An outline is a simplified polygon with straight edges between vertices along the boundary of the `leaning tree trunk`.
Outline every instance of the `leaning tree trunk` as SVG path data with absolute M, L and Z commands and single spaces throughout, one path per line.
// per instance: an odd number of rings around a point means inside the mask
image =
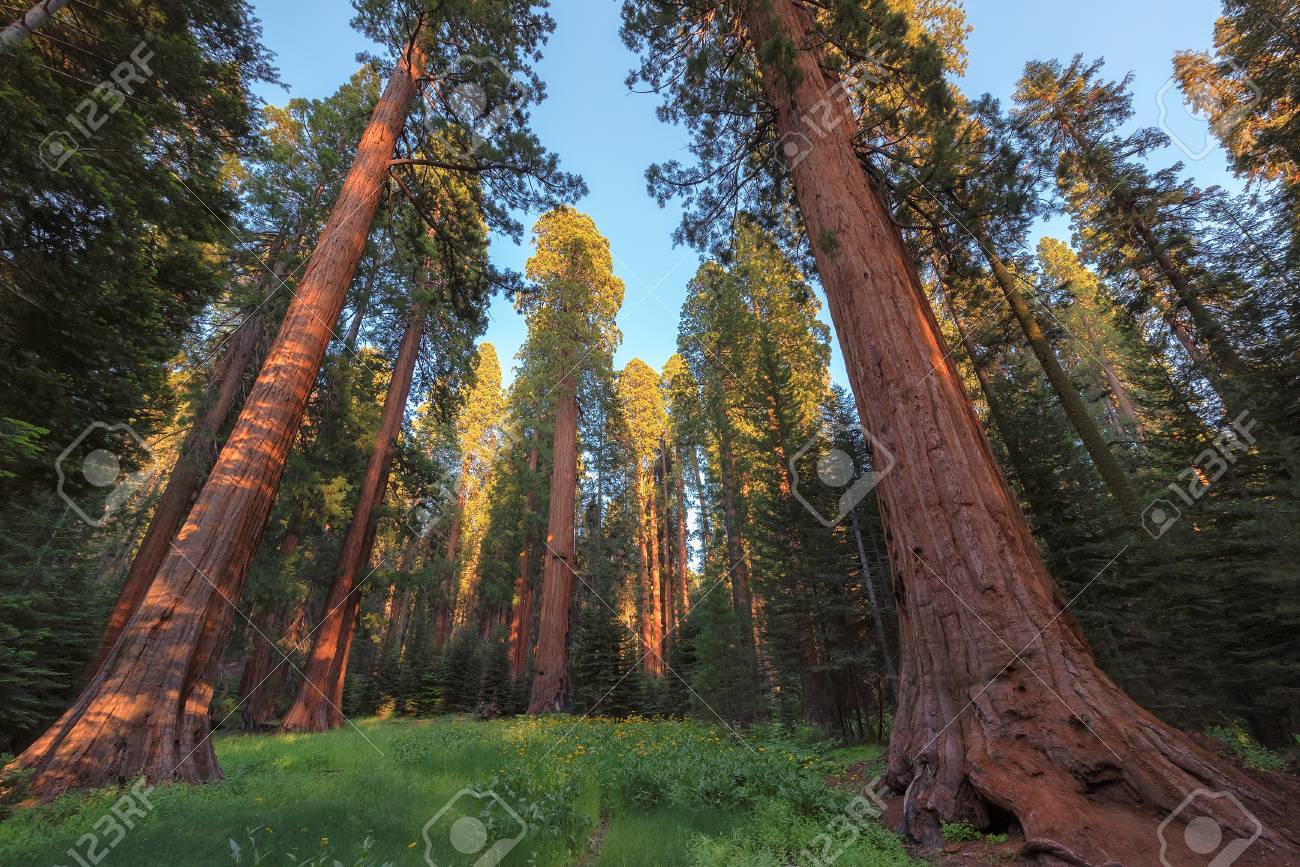
M 34 797 L 49 799 L 68 789 L 116 784 L 142 774 L 152 783 L 174 781 L 200 782 L 221 776 L 210 741 L 209 707 L 214 674 L 236 612 L 234 608 L 281 479 L 287 457 L 376 212 L 392 155 L 423 71 L 424 55 L 412 45 L 403 55 L 373 113 L 334 208 L 251 393 L 203 489 L 145 597 L 102 666 L 68 711 L 16 760 L 16 765 L 34 771 L 29 784 Z
M 262 304 L 249 313 L 230 340 L 213 375 L 203 411 L 188 433 L 179 450 L 176 462 L 156 506 L 151 522 L 131 564 L 105 628 L 95 666 L 102 664 L 152 583 L 207 476 L 215 454 L 221 429 L 239 400 L 245 378 L 254 367 L 274 325 L 264 307 L 265 298 L 284 282 L 289 264 L 300 248 L 307 221 L 305 215 L 290 241 L 274 254 Z
M 424 308 L 416 303 L 407 314 L 403 335 L 384 401 L 382 418 L 369 456 L 352 515 L 338 559 L 338 568 L 326 602 L 324 618 L 317 627 L 299 691 L 281 726 L 286 731 L 319 732 L 340 726 L 343 719 L 339 704 L 360 598 L 358 580 L 370 559 L 379 510 L 382 505 L 391 466 L 409 395 L 424 329 Z
M 878 644 L 891 692 L 896 692 L 897 670 L 890 647 L 888 635 L 885 630 L 882 613 L 876 590 L 874 577 L 867 559 L 857 509 L 850 509 L 851 525 L 864 584 L 867 591 L 869 607 L 872 615 Z
M 529 529 L 534 497 L 532 486 L 539 460 L 538 450 L 535 444 L 529 451 L 527 478 L 529 485 L 525 499 L 523 521 L 525 527 L 518 559 L 518 572 L 512 606 L 509 643 L 510 647 L 510 669 L 512 680 L 517 682 L 525 677 L 531 633 L 533 594 L 532 583 L 529 579 L 529 552 L 532 545 Z
M 904 791 L 904 827 L 929 845 L 941 843 L 939 821 L 969 819 L 980 829 L 1013 815 L 1024 831 L 1023 855 L 1044 864 L 1155 864 L 1158 858 L 1157 824 L 1198 788 L 1238 795 L 1266 827 L 1246 857 L 1296 858 L 1296 829 L 1277 795 L 1136 705 L 1098 669 L 1045 566 L 962 387 L 900 235 L 884 203 L 856 160 L 853 115 L 818 62 L 807 16 L 793 0 L 765 0 L 749 4 L 742 19 L 752 46 L 770 46 L 780 34 L 793 41 L 794 51 L 763 53 L 762 89 L 776 116 L 778 135 L 812 143 L 790 172 L 864 426 L 898 458 L 877 488 L 896 584 L 901 660 L 898 708 L 889 751 L 888 780 Z M 1230 835 L 1249 838 L 1256 829 L 1225 800 L 1199 805 Z M 825 111 L 808 112 L 830 98 L 839 125 L 825 131 Z M 783 74 L 771 57 L 787 58 L 796 75 Z M 1181 836 L 1186 826 L 1176 821 L 1170 830 Z
M 1079 437 L 1106 486 L 1130 526 L 1135 528 L 1141 524 L 1140 507 L 1127 474 L 1109 447 L 1099 426 L 1090 413 L 1061 364 L 1016 281 L 999 256 L 993 252 L 990 241 L 980 228 L 975 228 L 976 237 L 984 251 L 995 278 L 1033 353 L 1043 370 L 1071 425 Z
M 0 51 L 8 49 L 26 40 L 61 8 L 67 4 L 70 0 L 41 0 L 31 7 L 0 33 Z
M 542 593 L 533 681 L 528 714 L 563 711 L 567 702 L 568 682 L 567 642 L 572 594 L 572 564 L 574 549 L 577 456 L 576 447 L 577 417 L 576 380 L 570 374 L 562 380 L 557 389 L 547 541 L 543 564 Z

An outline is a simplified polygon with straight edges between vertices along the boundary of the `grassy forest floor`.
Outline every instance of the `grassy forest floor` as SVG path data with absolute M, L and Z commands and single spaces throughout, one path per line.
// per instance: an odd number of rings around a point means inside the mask
M 737 736 L 723 728 L 691 722 L 581 719 L 560 716 L 479 722 L 466 718 L 371 720 L 321 735 L 219 735 L 215 746 L 227 778 L 213 785 L 163 787 L 147 795 L 143 817 L 120 810 L 130 827 L 112 817 L 123 791 L 67 794 L 51 804 L 19 808 L 0 825 L 0 865 L 322 865 L 352 867 L 426 864 L 472 864 L 498 840 L 519 840 L 500 863 L 508 865 L 657 865 L 777 866 L 795 861 L 806 848 L 847 847 L 834 863 L 847 867 L 913 865 L 898 839 L 873 821 L 846 824 L 844 810 L 853 795 L 827 782 L 847 776 L 863 777 L 878 759 L 879 747 L 833 749 L 783 730 L 759 728 Z M 457 794 L 466 789 L 496 794 L 497 800 Z M 467 858 L 452 846 L 457 843 L 475 854 Z

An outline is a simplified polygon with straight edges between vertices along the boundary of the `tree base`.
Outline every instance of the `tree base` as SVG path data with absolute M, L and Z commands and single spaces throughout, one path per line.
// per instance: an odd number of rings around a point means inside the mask
M 1173 865 L 1209 863 L 1226 846 L 1244 847 L 1231 863 L 1245 867 L 1300 863 L 1300 785 L 1290 778 L 1243 771 L 1193 737 L 1163 724 L 1126 697 L 1097 670 L 1042 682 L 1018 662 L 1000 675 L 958 715 L 926 714 L 931 725 L 910 729 L 896 728 L 890 747 L 888 782 L 903 794 L 901 832 L 927 846 L 942 846 L 940 822 L 967 821 L 981 831 L 997 833 L 1019 826 L 1025 838 L 1020 855 L 1035 864 L 1110 867 L 1167 863 Z M 900 713 L 901 726 L 917 716 Z

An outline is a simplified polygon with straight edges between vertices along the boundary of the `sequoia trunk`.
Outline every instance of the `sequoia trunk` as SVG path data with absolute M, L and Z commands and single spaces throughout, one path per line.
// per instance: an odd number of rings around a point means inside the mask
M 567 702 L 568 682 L 567 643 L 572 592 L 577 460 L 576 444 L 577 422 L 576 379 L 571 375 L 564 378 L 557 388 L 547 540 L 543 563 L 542 594 L 532 689 L 528 712 L 534 714 L 563 710 Z
M 282 726 L 285 731 L 318 732 L 337 727 L 343 720 L 339 705 L 360 597 L 358 579 L 370 559 L 379 509 L 382 504 L 410 389 L 424 329 L 424 309 L 416 303 L 407 314 L 403 336 L 385 397 L 382 417 L 359 489 L 353 513 L 340 551 L 336 575 L 327 598 L 324 618 L 316 628 L 302 683 Z
M 249 313 L 231 338 L 214 372 L 204 408 L 180 447 L 176 462 L 156 506 L 152 519 L 124 580 L 102 636 L 96 667 L 103 661 L 148 590 L 207 476 L 216 452 L 219 434 L 241 395 L 241 385 L 256 362 L 275 325 L 265 308 L 265 297 L 262 304 Z M 290 263 L 301 247 L 307 221 L 304 215 L 293 238 L 271 257 L 275 260 L 270 270 L 263 295 L 268 296 L 284 282 Z
M 29 785 L 34 796 L 45 800 L 71 788 L 111 785 L 143 774 L 150 782 L 203 781 L 221 776 L 209 738 L 212 679 L 235 614 L 234 608 L 281 479 L 287 457 L 376 212 L 392 154 L 423 72 L 423 54 L 412 45 L 404 52 L 370 120 L 330 218 L 245 405 L 205 485 L 142 602 L 98 672 L 67 712 L 15 762 L 34 772 Z
M 1159 848 L 1156 825 L 1197 789 L 1236 793 L 1265 827 L 1244 860 L 1293 858 L 1297 823 L 1283 813 L 1282 799 L 1139 707 L 1098 670 L 1043 561 L 975 416 L 891 215 L 858 162 L 853 143 L 856 120 L 821 66 L 809 33 L 811 21 L 794 0 L 765 0 L 748 4 L 743 21 L 753 47 L 767 46 L 781 34 L 793 42 L 793 51 L 764 53 L 762 86 L 782 137 L 811 143 L 790 171 L 863 425 L 898 458 L 877 487 L 895 579 L 901 654 L 898 705 L 889 751 L 888 780 L 905 792 L 903 824 L 913 836 L 935 846 L 942 841 L 938 822 L 965 819 L 986 830 L 1010 813 L 1025 831 L 1022 855 L 1042 863 L 1087 865 L 1157 863 Z M 1227 833 L 1248 840 L 1257 830 L 1225 800 L 1198 805 Z M 840 123 L 826 123 L 826 111 L 812 111 L 823 99 L 832 103 Z M 784 74 L 770 57 L 787 58 L 796 74 Z M 1177 822 L 1169 830 L 1181 838 L 1185 826 Z

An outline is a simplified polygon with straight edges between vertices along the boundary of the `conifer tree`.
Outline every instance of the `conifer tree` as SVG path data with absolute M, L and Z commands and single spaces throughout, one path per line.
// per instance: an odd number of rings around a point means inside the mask
M 551 444 L 552 467 L 535 664 L 529 713 L 540 713 L 563 709 L 569 701 L 568 646 L 573 587 L 578 449 L 578 391 L 585 371 L 607 367 L 620 338 L 614 320 L 623 298 L 623 283 L 613 274 L 608 242 L 597 230 L 590 218 L 567 207 L 544 214 L 535 227 L 535 254 L 528 260 L 527 275 L 533 285 L 517 302 L 528 319 L 529 335 L 524 351 L 533 365 L 533 374 L 555 398 Z

